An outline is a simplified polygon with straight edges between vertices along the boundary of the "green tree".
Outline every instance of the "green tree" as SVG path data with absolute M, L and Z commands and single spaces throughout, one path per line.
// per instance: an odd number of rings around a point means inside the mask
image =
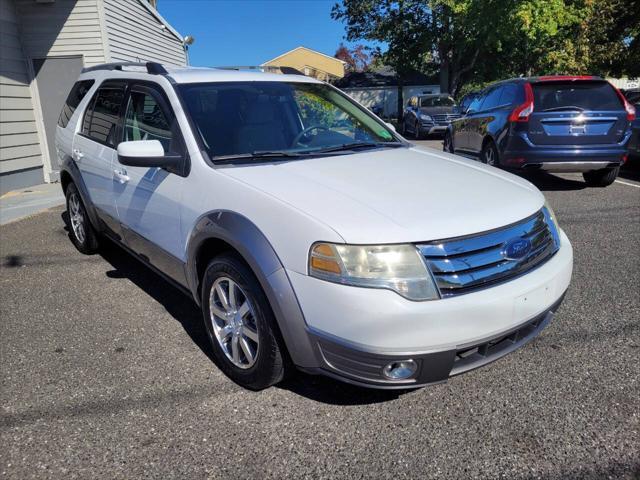
M 346 23 L 346 37 L 348 41 L 365 40 L 387 43 L 386 51 L 382 52 L 378 49 L 374 54 L 381 60 L 396 71 L 398 78 L 398 116 L 402 116 L 403 106 L 403 99 L 402 90 L 405 78 L 411 71 L 419 69 L 424 65 L 425 50 L 422 41 L 422 34 L 417 27 L 423 24 L 425 12 L 424 3 L 416 0 L 343 0 L 342 4 L 335 4 L 332 9 L 332 18 Z
M 332 8 L 332 17 L 345 23 L 347 38 L 352 41 L 364 39 L 384 43 L 388 49 L 380 53 L 382 61 L 396 70 L 400 76 L 413 69 L 432 74 L 439 73 L 441 91 L 455 94 L 467 82 L 477 85 L 513 76 L 561 73 L 640 76 L 640 0 L 343 0 Z
M 347 39 L 352 41 L 362 39 L 386 43 L 388 49 L 381 53 L 382 60 L 397 71 L 400 79 L 412 70 L 420 70 L 429 73 L 439 73 L 441 91 L 455 93 L 461 82 L 463 75 L 473 70 L 482 52 L 495 50 L 499 45 L 503 28 L 501 20 L 508 18 L 511 7 L 517 0 L 359 0 L 343 0 L 341 4 L 333 5 L 332 18 L 345 22 Z

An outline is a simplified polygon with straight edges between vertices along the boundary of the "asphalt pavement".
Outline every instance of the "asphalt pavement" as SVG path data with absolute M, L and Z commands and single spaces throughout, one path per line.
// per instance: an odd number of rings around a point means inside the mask
M 47 478 L 384 478 L 633 479 L 640 475 L 640 182 L 631 177 L 604 189 L 586 188 L 578 175 L 532 177 L 547 196 L 576 251 L 573 282 L 557 317 L 534 342 L 495 363 L 442 384 L 408 392 L 383 392 L 352 387 L 329 379 L 300 374 L 285 383 L 257 393 L 244 390 L 227 379 L 213 363 L 199 311 L 191 301 L 115 246 L 106 246 L 100 255 L 82 256 L 67 239 L 61 207 L 0 227 L 0 406 L 0 477 L 10 479 Z

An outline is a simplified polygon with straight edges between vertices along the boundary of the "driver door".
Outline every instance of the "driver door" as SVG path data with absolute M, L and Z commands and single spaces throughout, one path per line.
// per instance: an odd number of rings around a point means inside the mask
M 180 277 L 181 263 L 184 259 L 180 232 L 181 200 L 186 178 L 158 167 L 151 168 L 126 166 L 120 164 L 116 156 L 113 165 L 113 180 L 118 218 L 122 226 L 124 239 L 127 246 L 169 275 Z M 166 154 L 181 154 L 186 158 L 185 145 L 172 110 L 164 93 L 159 86 L 133 83 L 130 88 L 127 95 L 123 126 L 122 141 L 149 140 L 159 140 L 163 146 Z M 183 281 L 182 277 L 173 279 Z

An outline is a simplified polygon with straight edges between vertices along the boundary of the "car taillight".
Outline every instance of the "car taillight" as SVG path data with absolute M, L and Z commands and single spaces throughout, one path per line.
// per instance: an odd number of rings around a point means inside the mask
M 532 88 L 529 83 L 524 83 L 525 97 L 525 102 L 515 108 L 511 113 L 509 117 L 509 122 L 528 122 L 530 116 L 534 110 L 534 101 Z
M 625 110 L 627 114 L 627 121 L 634 121 L 636 118 L 636 111 L 635 107 L 628 102 L 626 98 L 618 88 L 611 84 L 623 105 Z

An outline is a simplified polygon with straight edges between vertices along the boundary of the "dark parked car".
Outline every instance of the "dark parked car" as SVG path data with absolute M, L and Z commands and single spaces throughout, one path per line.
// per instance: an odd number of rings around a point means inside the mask
M 426 135 L 439 134 L 443 135 L 453 120 L 461 117 L 461 113 L 453 111 L 456 106 L 454 98 L 447 94 L 429 94 L 431 95 L 414 96 L 410 98 L 403 114 L 403 120 L 401 125 L 401 129 L 404 134 L 410 134 L 419 139 Z
M 545 76 L 506 80 L 487 87 L 471 104 L 464 117 L 453 122 L 447 131 L 443 144 L 446 151 L 478 157 L 489 165 L 515 169 L 539 169 L 558 172 L 581 172 L 588 185 L 605 186 L 613 183 L 627 157 L 627 145 L 631 136 L 631 124 L 636 118 L 635 109 L 616 88 L 601 78 L 590 76 Z
M 640 159 L 640 118 L 636 117 L 632 124 L 632 135 L 628 145 L 629 158 Z M 636 113 L 640 108 L 640 88 L 636 88 L 623 91 L 628 102 L 632 104 L 636 109 Z

